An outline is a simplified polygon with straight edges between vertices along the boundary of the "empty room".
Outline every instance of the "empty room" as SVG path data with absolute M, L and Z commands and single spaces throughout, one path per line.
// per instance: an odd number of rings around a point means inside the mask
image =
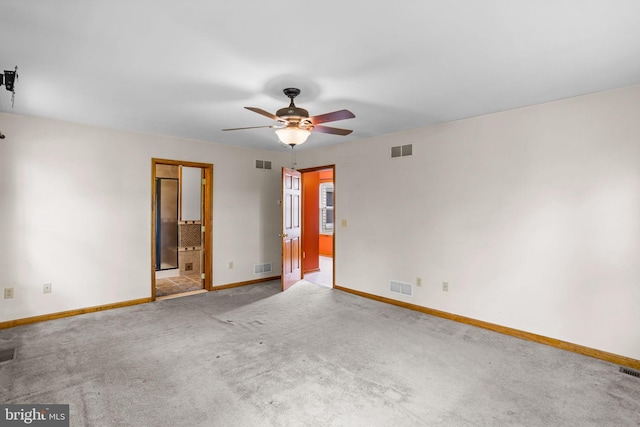
M 229 2 L 131 0 L 127 2 L 0 0 L 0 421 L 0 425 L 153 426 L 640 426 L 640 27 L 637 1 L 436 1 L 357 4 L 333 1 L 315 4 L 245 0 Z

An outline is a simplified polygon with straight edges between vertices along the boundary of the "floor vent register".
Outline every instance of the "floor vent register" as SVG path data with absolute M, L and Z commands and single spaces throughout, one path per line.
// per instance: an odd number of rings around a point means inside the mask
M 636 377 L 640 378 L 640 371 L 624 367 L 620 367 L 620 372 Z
M 15 348 L 11 348 L 13 349 L 8 349 L 0 350 L 0 363 L 7 362 L 14 360 L 15 356 Z

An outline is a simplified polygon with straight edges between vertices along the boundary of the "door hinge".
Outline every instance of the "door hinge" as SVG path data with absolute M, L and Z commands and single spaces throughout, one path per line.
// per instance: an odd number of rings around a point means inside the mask
M 204 281 L 205 277 L 205 273 L 202 273 L 201 275 L 201 279 L 203 279 Z
M 206 180 L 204 177 L 202 180 L 202 185 L 206 185 Z
M 205 226 L 202 226 L 201 228 L 201 232 L 204 233 L 205 231 Z

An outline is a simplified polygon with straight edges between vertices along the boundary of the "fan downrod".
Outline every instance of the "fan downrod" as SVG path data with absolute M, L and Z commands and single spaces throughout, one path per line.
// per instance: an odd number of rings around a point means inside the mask
M 300 119 L 307 118 L 310 116 L 307 110 L 302 108 L 297 107 L 294 103 L 294 98 L 300 94 L 300 89 L 296 88 L 285 88 L 283 92 L 290 100 L 289 106 L 278 110 L 275 115 L 282 118 L 295 118 L 297 124 Z M 290 122 L 294 122 L 291 119 Z

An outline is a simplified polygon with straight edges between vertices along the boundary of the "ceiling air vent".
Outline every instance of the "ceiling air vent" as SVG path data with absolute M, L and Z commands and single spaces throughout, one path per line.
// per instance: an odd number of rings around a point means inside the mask
M 256 161 L 255 165 L 256 169 L 265 169 L 269 170 L 272 169 L 272 163 L 271 161 L 261 160 L 256 160 L 255 163 Z
M 412 144 L 406 144 L 408 145 L 397 146 L 391 147 L 391 157 L 393 158 L 398 157 L 411 156 L 412 154 Z

